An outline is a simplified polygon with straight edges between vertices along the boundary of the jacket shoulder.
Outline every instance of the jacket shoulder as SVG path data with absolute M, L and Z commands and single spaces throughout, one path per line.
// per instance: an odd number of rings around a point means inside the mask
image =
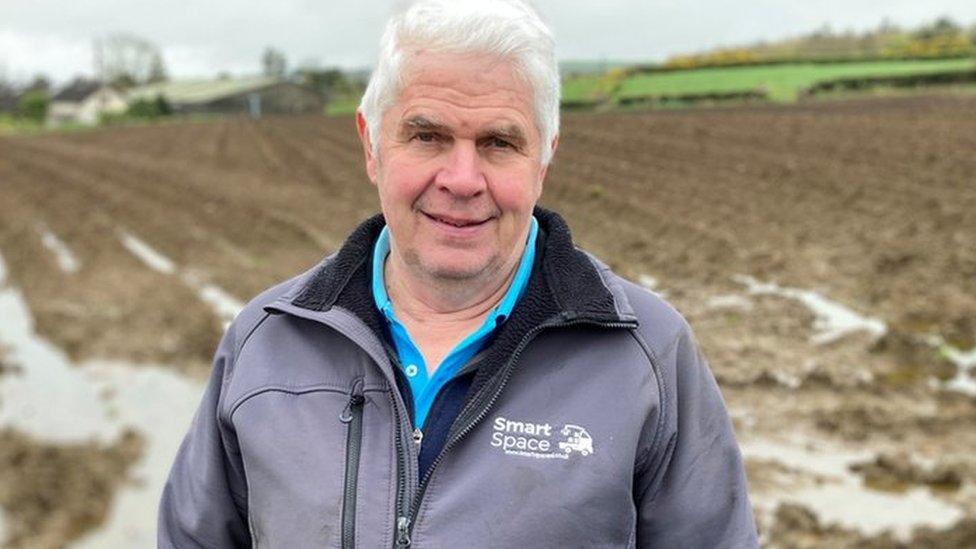
M 259 323 L 270 314 L 264 308 L 280 298 L 286 298 L 296 295 L 319 270 L 333 259 L 335 255 L 329 255 L 311 268 L 300 274 L 284 281 L 278 283 L 264 290 L 248 302 L 237 315 L 228 328 L 228 333 L 237 343 L 238 351 L 240 346 Z
M 612 294 L 622 316 L 634 316 L 639 323 L 638 331 L 646 343 L 655 354 L 661 354 L 682 335 L 690 333 L 689 324 L 682 314 L 670 303 L 657 293 L 651 291 L 642 286 L 623 277 L 613 271 L 600 260 L 590 255 L 606 286 Z
M 651 347 L 655 349 L 662 349 L 672 344 L 678 337 L 691 331 L 688 322 L 684 317 L 673 305 L 658 294 L 622 277 L 616 276 L 640 323 L 640 332 Z

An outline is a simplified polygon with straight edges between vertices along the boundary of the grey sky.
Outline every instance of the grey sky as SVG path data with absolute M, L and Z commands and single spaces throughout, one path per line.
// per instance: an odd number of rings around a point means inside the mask
M 361 0 L 351 3 L 317 0 L 88 0 L 70 3 L 63 0 L 0 0 L 0 73 L 20 81 L 42 71 L 61 83 L 75 74 L 92 74 L 92 39 L 119 31 L 133 32 L 159 45 L 173 77 L 212 76 L 220 71 L 242 74 L 258 72 L 260 52 L 270 44 L 286 52 L 290 66 L 313 60 L 324 66 L 362 67 L 372 64 L 382 26 L 394 3 L 390 0 Z M 886 17 L 896 24 L 913 25 L 947 15 L 965 24 L 976 22 L 976 0 L 751 0 L 698 0 L 535 0 L 535 4 L 556 33 L 559 59 L 589 59 L 660 60 L 670 55 L 809 32 L 827 23 L 835 29 L 863 29 L 873 27 Z

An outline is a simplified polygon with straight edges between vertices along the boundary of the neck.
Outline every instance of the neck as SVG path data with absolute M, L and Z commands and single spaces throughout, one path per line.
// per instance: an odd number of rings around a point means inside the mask
M 462 324 L 482 320 L 503 298 L 515 275 L 524 248 L 493 274 L 480 281 L 464 280 L 448 280 L 418 276 L 391 250 L 384 267 L 384 277 L 390 299 L 398 316 L 408 322 L 431 326 L 436 325 Z

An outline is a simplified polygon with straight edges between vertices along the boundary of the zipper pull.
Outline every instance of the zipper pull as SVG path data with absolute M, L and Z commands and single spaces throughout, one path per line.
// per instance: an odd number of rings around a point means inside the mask
M 397 518 L 397 537 L 396 541 L 397 547 L 409 547 L 411 543 L 410 534 L 410 518 L 403 516 Z
M 357 379 L 353 384 L 353 386 L 350 392 L 350 397 L 346 405 L 340 413 L 339 420 L 343 423 L 348 423 L 353 419 L 352 410 L 353 406 L 360 406 L 366 401 L 363 392 L 363 384 L 361 379 Z
M 424 435 L 421 429 L 415 428 L 412 435 L 413 442 L 419 447 L 421 445 Z

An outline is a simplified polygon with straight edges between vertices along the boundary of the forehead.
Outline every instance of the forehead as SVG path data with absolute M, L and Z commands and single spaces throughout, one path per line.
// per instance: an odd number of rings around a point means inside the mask
M 527 135 L 537 134 L 534 122 L 534 107 L 532 89 L 517 73 L 511 63 L 496 56 L 477 54 L 458 55 L 419 51 L 410 55 L 404 69 L 404 83 L 394 107 L 387 112 L 393 117 L 392 122 L 397 126 L 417 116 L 435 120 L 458 131 L 500 125 L 521 127 Z

